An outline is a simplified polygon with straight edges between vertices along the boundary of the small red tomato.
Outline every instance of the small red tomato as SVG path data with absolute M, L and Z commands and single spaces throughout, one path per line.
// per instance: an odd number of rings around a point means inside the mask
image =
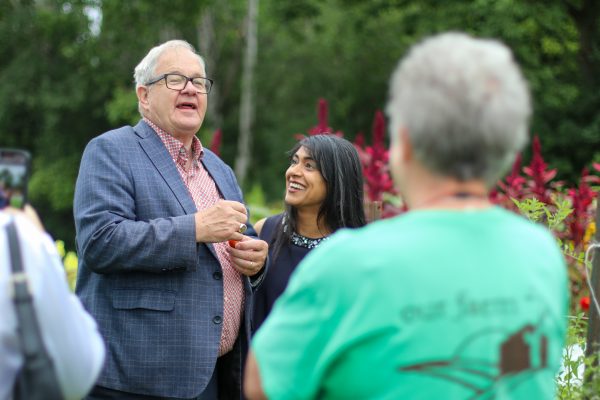
M 228 242 L 229 246 L 235 248 L 237 244 L 240 241 L 234 240 L 228 240 Z
M 588 311 L 589 310 L 590 302 L 590 298 L 587 296 L 585 296 L 580 299 L 580 306 L 584 311 Z

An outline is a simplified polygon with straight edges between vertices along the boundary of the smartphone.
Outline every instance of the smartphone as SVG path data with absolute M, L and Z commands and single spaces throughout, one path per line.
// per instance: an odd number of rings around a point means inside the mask
M 24 150 L 0 148 L 0 209 L 9 206 L 19 208 L 23 208 L 27 201 L 27 191 L 30 168 L 30 153 Z

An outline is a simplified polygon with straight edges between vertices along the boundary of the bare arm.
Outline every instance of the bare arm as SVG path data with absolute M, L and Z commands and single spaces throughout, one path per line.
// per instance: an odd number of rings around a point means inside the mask
M 253 225 L 254 228 L 258 236 L 260 233 L 264 224 L 266 220 L 266 218 L 262 218 Z
M 263 390 L 258 366 L 257 361 L 251 349 L 247 359 L 244 375 L 244 393 L 246 397 L 250 400 L 265 400 L 267 399 L 266 395 Z

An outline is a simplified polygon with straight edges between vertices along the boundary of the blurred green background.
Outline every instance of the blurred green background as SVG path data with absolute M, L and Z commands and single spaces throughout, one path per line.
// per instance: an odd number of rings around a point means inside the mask
M 33 174 L 30 184 L 30 198 L 53 236 L 64 240 L 68 249 L 73 247 L 72 195 L 82 152 L 87 142 L 104 131 L 139 120 L 133 82 L 133 68 L 151 47 L 171 38 L 182 38 L 193 44 L 207 60 L 207 75 L 216 81 L 206 119 L 198 137 L 208 146 L 215 130 L 222 129 L 221 157 L 234 168 L 238 155 L 242 91 L 249 21 L 256 27 L 257 59 L 251 70 L 254 84 L 248 87 L 254 118 L 250 132 L 251 152 L 242 186 L 259 213 L 268 213 L 267 204 L 277 208 L 283 193 L 283 174 L 287 162 L 285 153 L 295 142 L 294 134 L 303 133 L 316 124 L 316 107 L 319 97 L 329 102 L 329 125 L 352 140 L 359 131 L 369 135 L 375 110 L 384 108 L 390 74 L 408 47 L 428 35 L 452 29 L 502 40 L 512 48 L 530 84 L 535 102 L 531 133 L 540 136 L 546 161 L 558 170 L 558 178 L 574 183 L 585 165 L 600 161 L 600 36 L 600 2 L 593 0 L 534 1 L 530 0 L 322 0 L 153 0 L 81 0 L 77 1 L 5 0 L 0 3 L 0 147 L 26 148 L 33 154 Z M 249 6 L 257 6 L 257 18 L 249 18 Z

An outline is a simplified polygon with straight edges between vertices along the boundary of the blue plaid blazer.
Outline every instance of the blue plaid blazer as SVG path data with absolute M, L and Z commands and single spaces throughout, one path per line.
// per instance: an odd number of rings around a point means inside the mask
M 212 244 L 195 243 L 194 202 L 180 176 L 170 155 L 158 136 L 145 122 L 141 121 L 134 127 L 127 126 L 103 134 L 91 140 L 84 151 L 77 180 L 74 201 L 74 211 L 79 267 L 76 291 L 87 310 L 95 317 L 108 348 L 106 364 L 97 384 L 109 388 L 146 395 L 191 398 L 202 392 L 210 379 L 218 356 L 223 310 L 222 271 Z M 219 378 L 231 381 L 230 388 L 237 399 L 241 394 L 241 374 L 245 350 L 247 350 L 250 327 L 252 286 L 245 277 L 245 317 L 231 363 L 230 375 Z M 223 198 L 243 202 L 242 195 L 232 170 L 213 153 L 206 148 L 202 163 L 214 180 Z

